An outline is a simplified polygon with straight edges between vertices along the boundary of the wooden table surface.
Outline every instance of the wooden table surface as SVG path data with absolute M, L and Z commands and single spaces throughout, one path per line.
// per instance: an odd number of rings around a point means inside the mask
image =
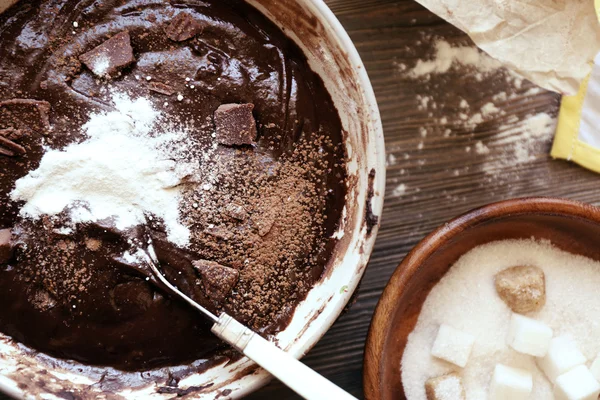
M 442 74 L 434 74 L 428 79 L 411 77 L 409 72 L 420 59 L 433 58 L 436 40 L 444 40 L 455 46 L 470 46 L 471 42 L 466 35 L 429 12 L 412 0 L 328 0 L 329 5 L 349 33 L 360 53 L 371 78 L 382 116 L 388 160 L 386 197 L 381 227 L 373 253 L 354 305 L 341 317 L 303 361 L 357 397 L 362 398 L 362 372 L 363 350 L 371 317 L 379 297 L 390 276 L 407 252 L 430 231 L 451 218 L 480 205 L 509 198 L 538 195 L 566 197 L 596 204 L 600 198 L 597 175 L 575 165 L 549 158 L 552 135 L 552 128 L 531 134 L 531 129 L 538 126 L 527 121 L 544 122 L 548 115 L 556 117 L 560 96 L 536 89 L 532 84 L 513 79 L 506 71 L 488 71 L 482 77 L 470 68 L 453 68 Z M 281 400 L 299 398 L 276 381 L 247 398 Z M 491 102 L 500 110 L 489 114 L 480 112 L 483 106 Z M 464 123 L 465 114 L 468 119 L 475 117 L 476 124 Z

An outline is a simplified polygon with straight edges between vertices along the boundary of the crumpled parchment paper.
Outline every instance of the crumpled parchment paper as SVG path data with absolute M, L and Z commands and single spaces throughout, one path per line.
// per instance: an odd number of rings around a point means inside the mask
M 596 54 L 600 52 L 600 27 L 593 0 L 416 0 L 422 5 L 468 34 L 479 48 L 505 65 L 542 87 L 564 94 L 573 94 L 577 92 L 580 82 L 591 72 L 591 65 Z

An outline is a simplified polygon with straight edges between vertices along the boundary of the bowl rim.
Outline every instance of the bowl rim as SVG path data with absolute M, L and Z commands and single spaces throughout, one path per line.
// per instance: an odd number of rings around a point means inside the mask
M 466 212 L 441 225 L 422 239 L 405 257 L 395 270 L 387 283 L 377 304 L 371 320 L 365 345 L 363 364 L 363 389 L 366 400 L 382 399 L 382 383 L 380 378 L 383 371 L 382 353 L 389 335 L 389 326 L 385 322 L 391 319 L 398 296 L 421 264 L 455 235 L 483 222 L 506 216 L 514 216 L 527 214 L 554 215 L 582 219 L 600 224 L 600 208 L 589 204 L 573 200 L 553 197 L 524 197 L 496 202 L 479 207 Z M 384 326 L 384 329 L 377 329 L 376 326 Z
M 365 150 L 373 155 L 370 165 L 376 172 L 373 184 L 374 195 L 371 210 L 373 214 L 380 216 L 378 222 L 369 234 L 359 233 L 364 239 L 361 249 L 362 255 L 353 268 L 353 276 L 351 281 L 347 282 L 347 291 L 329 302 L 327 309 L 323 314 L 326 318 L 315 333 L 309 336 L 306 344 L 294 352 L 293 356 L 300 358 L 312 348 L 332 326 L 346 306 L 361 280 L 372 252 L 377 234 L 380 226 L 383 207 L 383 196 L 385 192 L 385 146 L 382 125 L 378 105 L 372 85 L 361 58 L 352 40 L 333 12 L 329 9 L 324 0 L 293 0 L 311 9 L 322 24 L 343 52 L 357 79 L 356 83 L 359 88 L 365 109 L 365 113 L 369 118 L 369 127 L 363 134 L 371 135 L 371 149 Z M 231 394 L 232 398 L 244 397 L 266 385 L 273 377 L 261 368 L 246 377 L 250 380 L 242 387 L 237 389 Z M 17 398 L 23 398 L 25 394 L 0 379 L 0 391 Z M 0 4 L 13 4 L 20 0 L 0 0 Z

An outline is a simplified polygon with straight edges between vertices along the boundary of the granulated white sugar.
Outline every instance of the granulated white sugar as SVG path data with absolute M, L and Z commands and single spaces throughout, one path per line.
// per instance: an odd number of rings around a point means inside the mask
M 480 72 L 486 72 L 495 70 L 501 67 L 501 63 L 495 60 L 479 50 L 474 46 L 464 46 L 452 47 L 446 40 L 438 40 L 435 44 L 435 53 L 432 60 L 419 60 L 414 68 L 409 72 L 409 76 L 418 77 L 434 74 L 438 74 L 446 72 L 456 65 L 471 66 L 475 68 Z
M 152 214 L 164 221 L 169 240 L 181 246 L 188 244 L 190 234 L 188 229 L 179 222 L 179 189 L 175 186 L 180 183 L 180 177 L 189 173 L 184 163 L 182 170 L 172 159 L 169 149 L 173 147 L 173 142 L 181 139 L 182 132 L 162 132 L 152 136 L 159 114 L 147 99 L 141 98 L 134 101 L 123 95 L 116 94 L 113 98 L 115 111 L 92 114 L 82 129 L 87 134 L 87 140 L 72 144 L 61 150 L 47 149 L 38 168 L 16 182 L 11 199 L 26 201 L 20 212 L 22 216 L 36 219 L 44 215 L 55 215 L 67 210 L 73 223 L 94 221 L 112 218 L 118 230 L 144 223 L 147 215 Z
M 532 318 L 543 322 L 552 328 L 555 336 L 567 335 L 571 337 L 588 360 L 588 366 L 600 350 L 600 297 L 597 292 L 600 285 L 600 263 L 587 258 L 562 251 L 547 242 L 530 239 L 499 241 L 480 246 L 463 255 L 432 290 L 425 301 L 416 325 L 409 337 L 401 365 L 402 380 L 408 400 L 426 400 L 424 385 L 427 379 L 455 371 L 461 376 L 468 400 L 486 399 L 494 367 L 498 363 L 529 370 L 533 375 L 533 392 L 529 398 L 539 400 L 552 399 L 552 386 L 536 365 L 534 357 L 518 353 L 508 347 L 506 341 L 511 311 L 497 295 L 494 284 L 494 275 L 507 268 L 518 265 L 532 265 L 540 267 L 544 271 L 546 279 L 546 305 L 538 312 L 527 315 Z M 447 324 L 476 337 L 469 361 L 464 369 L 456 368 L 431 356 L 430 351 L 440 324 Z

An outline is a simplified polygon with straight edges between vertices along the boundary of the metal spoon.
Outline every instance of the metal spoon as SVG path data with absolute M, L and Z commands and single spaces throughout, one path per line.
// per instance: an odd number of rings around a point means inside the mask
M 148 252 L 148 263 L 156 278 L 169 289 L 172 293 L 180 298 L 209 318 L 215 323 L 210 330 L 218 337 L 255 362 L 305 399 L 311 400 L 324 399 L 346 400 L 357 399 L 293 357 L 237 321 L 227 313 L 221 313 L 218 317 L 183 293 L 166 279 L 159 269 L 158 261 L 151 246 Z

